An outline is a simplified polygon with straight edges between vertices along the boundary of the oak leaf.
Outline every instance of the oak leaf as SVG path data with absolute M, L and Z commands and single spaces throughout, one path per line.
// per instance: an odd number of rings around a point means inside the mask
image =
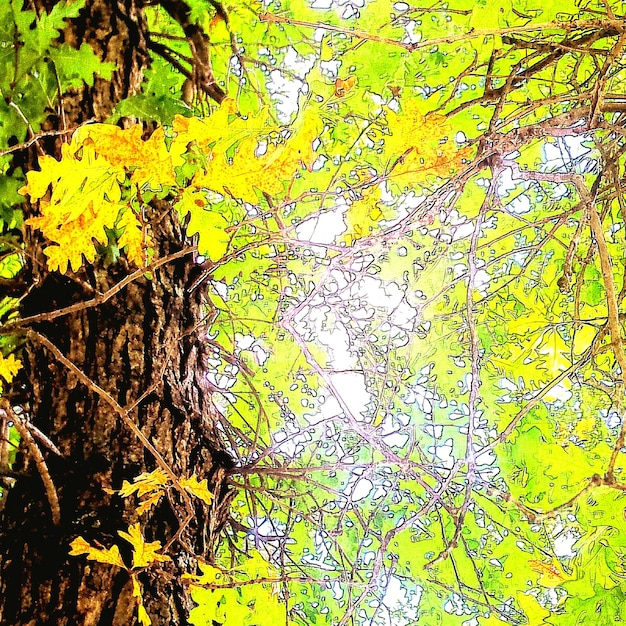
M 16 358 L 14 354 L 10 354 L 5 358 L 0 352 L 0 376 L 9 384 L 13 379 L 22 366 L 21 361 Z
M 208 505 L 210 505 L 214 497 L 208 488 L 206 479 L 199 481 L 194 473 L 190 478 L 183 478 L 179 480 L 181 486 L 193 495 L 201 499 Z
M 129 542 L 133 547 L 133 568 L 145 567 L 154 562 L 162 562 L 171 560 L 169 556 L 157 552 L 162 548 L 160 541 L 146 542 L 141 531 L 140 525 L 137 523 L 129 526 L 129 532 L 122 531 L 118 531 L 119 536 Z
M 79 536 L 70 543 L 71 548 L 70 555 L 75 556 L 85 554 L 87 559 L 96 561 L 101 563 L 115 565 L 123 569 L 127 569 L 123 561 L 117 545 L 113 545 L 110 549 L 101 548 L 97 548 L 90 545 L 83 537 Z

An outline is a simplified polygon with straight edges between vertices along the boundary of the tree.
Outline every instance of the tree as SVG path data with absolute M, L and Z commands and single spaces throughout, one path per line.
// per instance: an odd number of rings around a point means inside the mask
M 450 2 L 419 9 L 403 2 L 237 4 L 87 0 L 0 8 L 2 31 L 2 276 L 3 486 L 0 550 L 0 616 L 5 623 L 148 624 L 534 624 L 611 623 L 624 621 L 624 440 L 624 216 L 623 212 L 624 18 L 620 2 Z

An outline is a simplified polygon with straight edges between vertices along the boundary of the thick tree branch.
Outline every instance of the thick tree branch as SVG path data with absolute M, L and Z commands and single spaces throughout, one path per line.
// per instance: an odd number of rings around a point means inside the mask
M 201 26 L 191 21 L 191 8 L 181 0 L 158 0 L 161 6 L 182 28 L 190 47 L 193 59 L 193 69 L 191 77 L 196 90 L 203 92 L 217 103 L 221 103 L 227 95 L 217 82 L 212 69 L 210 51 L 210 42 L 208 37 Z

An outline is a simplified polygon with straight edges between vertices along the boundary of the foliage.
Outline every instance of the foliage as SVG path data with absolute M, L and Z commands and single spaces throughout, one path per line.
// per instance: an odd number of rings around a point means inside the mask
M 225 447 L 234 459 L 232 524 L 212 561 L 186 578 L 196 603 L 191 623 L 302 624 L 559 624 L 623 622 L 626 470 L 624 466 L 626 358 L 622 340 L 626 268 L 624 261 L 624 39 L 621 2 L 454 1 L 425 8 L 384 0 L 325 3 L 298 0 L 225 6 L 229 21 L 200 0 L 191 3 L 194 19 L 212 34 L 214 70 L 229 97 L 212 106 L 199 96 L 186 104 L 174 97 L 183 75 L 157 60 L 143 92 L 120 104 L 111 121 L 135 115 L 154 125 L 83 124 L 64 145 L 61 161 L 44 155 L 21 187 L 10 168 L 10 152 L 4 152 L 2 189 L 13 190 L 2 218 L 5 234 L 21 224 L 15 188 L 39 208 L 23 225 L 45 236 L 48 270 L 64 273 L 124 256 L 146 274 L 158 261 L 153 240 L 151 202 L 164 199 L 176 208 L 194 241 L 209 289 L 211 386 Z M 5 35 L 1 143 L 35 137 L 45 117 L 43 99 L 111 69 L 56 39 L 65 19 L 75 17 L 81 3 L 59 3 L 30 30 L 34 16 L 14 2 L 0 11 L 0 21 L 23 42 L 14 59 L 11 38 Z M 212 504 L 206 481 L 168 475 L 163 468 L 121 486 L 120 496 L 139 496 L 138 515 L 149 516 L 164 495 L 177 489 Z M 159 542 L 145 542 L 139 524 L 119 533 L 134 546 L 133 566 L 126 565 L 116 547 L 95 548 L 80 537 L 73 542 L 73 554 L 133 571 L 168 559 Z M 13 335 L 3 337 L 0 375 L 9 383 L 18 366 Z M 150 8 L 151 28 L 165 37 L 180 32 L 171 17 Z M 140 619 L 149 624 L 138 590 Z M 173 50 L 184 57 L 182 37 Z

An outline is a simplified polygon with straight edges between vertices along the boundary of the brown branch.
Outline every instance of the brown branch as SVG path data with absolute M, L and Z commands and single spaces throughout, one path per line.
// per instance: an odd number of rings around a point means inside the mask
M 25 326 L 41 322 L 48 322 L 63 316 L 81 311 L 104 304 L 110 299 L 135 280 L 156 269 L 176 259 L 181 258 L 197 251 L 197 246 L 191 246 L 184 249 L 161 258 L 146 267 L 140 268 L 134 271 L 105 292 L 96 296 L 92 299 L 70 305 L 54 311 L 46 312 L 11 321 L 4 325 L 0 329 L 0 334 L 8 333 Z
M 180 73 L 187 78 L 192 78 L 192 72 L 181 64 L 175 55 L 177 54 L 185 61 L 192 64 L 193 60 L 176 53 L 170 48 L 159 42 L 157 42 L 152 39 L 148 39 L 147 44 L 148 48 L 160 56 Z
M 614 353 L 621 372 L 622 381 L 626 386 L 626 354 L 624 349 L 619 318 L 619 309 L 613 276 L 612 263 L 600 217 L 583 181 L 579 180 L 577 187 L 581 196 L 587 200 L 588 206 L 590 227 L 595 239 L 599 255 L 608 311 L 608 327 Z M 612 481 L 614 476 L 614 469 L 617 458 L 626 441 L 626 420 L 622 419 L 621 429 L 614 447 L 606 474 L 606 479 Z
M 217 103 L 221 103 L 227 95 L 217 82 L 212 71 L 209 38 L 200 25 L 192 21 L 190 7 L 181 0 L 159 0 L 159 3 L 172 19 L 180 25 L 190 46 L 193 59 L 193 71 L 191 77 L 197 90 L 204 92 Z
M 83 384 L 111 407 L 151 454 L 160 468 L 165 472 L 180 495 L 184 503 L 187 515 L 175 534 L 165 546 L 164 551 L 178 539 L 194 515 L 189 495 L 185 489 L 180 483 L 178 477 L 156 448 L 130 416 L 130 410 L 122 406 L 114 399 L 112 395 L 90 378 L 70 360 L 47 337 L 36 331 L 30 329 L 27 333 L 28 338 L 42 345 L 62 364 L 80 380 Z
M 59 500 L 57 492 L 42 454 L 30 431 L 28 426 L 22 418 L 16 414 L 8 400 L 5 398 L 0 399 L 0 410 L 4 412 L 5 416 L 9 417 L 28 449 L 28 451 L 34 462 L 40 475 L 51 511 L 52 521 L 55 526 L 59 526 L 61 520 Z
M 29 148 L 34 143 L 46 137 L 54 137 L 72 134 L 79 126 L 70 129 L 51 131 L 46 131 L 35 134 L 29 140 L 15 145 L 3 150 L 0 150 L 0 157 Z M 95 120 L 91 119 L 84 123 L 89 123 Z
M 259 15 L 260 21 L 281 24 L 286 24 L 314 29 L 323 29 L 327 31 L 337 32 L 366 41 L 373 41 L 401 47 L 411 52 L 441 44 L 451 44 L 471 39 L 505 35 L 514 33 L 556 30 L 568 32 L 591 29 L 611 31 L 615 35 L 624 32 L 624 25 L 622 19 L 599 19 L 563 21 L 554 21 L 513 27 L 493 29 L 472 29 L 468 32 L 411 43 L 396 40 L 352 28 L 319 22 L 313 22 L 285 17 L 265 12 Z

